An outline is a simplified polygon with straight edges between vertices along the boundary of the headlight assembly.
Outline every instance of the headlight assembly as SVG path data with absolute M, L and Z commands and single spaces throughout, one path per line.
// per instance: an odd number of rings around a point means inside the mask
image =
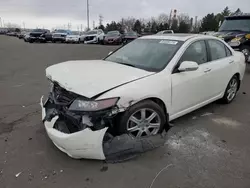
M 89 112 L 94 111 L 98 111 L 107 109 L 112 107 L 116 105 L 116 104 L 119 99 L 120 98 L 114 98 L 99 100 L 93 101 L 95 100 L 89 100 L 89 101 L 84 99 L 78 98 L 71 104 L 69 110 L 74 111 L 87 111 Z

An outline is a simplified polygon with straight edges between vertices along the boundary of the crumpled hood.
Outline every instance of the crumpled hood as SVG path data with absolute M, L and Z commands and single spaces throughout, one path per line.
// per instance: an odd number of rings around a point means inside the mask
M 97 37 L 99 35 L 95 34 L 91 34 L 87 35 L 83 35 L 86 37 Z
M 80 60 L 78 61 L 69 61 L 50 66 L 46 70 L 46 75 L 50 80 L 55 81 L 62 87 L 67 90 L 86 97 L 91 98 L 101 93 L 118 86 L 126 83 L 151 75 L 156 73 L 143 70 L 120 64 L 102 60 Z

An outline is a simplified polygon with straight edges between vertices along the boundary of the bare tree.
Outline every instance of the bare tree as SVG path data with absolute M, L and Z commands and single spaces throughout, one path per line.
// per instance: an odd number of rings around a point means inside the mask
M 159 24 L 161 24 L 162 22 L 162 24 L 170 22 L 169 21 L 169 16 L 167 14 L 163 13 L 162 13 L 156 18 L 156 22 Z
M 124 29 L 128 30 L 132 30 L 136 21 L 136 19 L 132 17 L 127 17 L 129 18 L 122 18 L 121 22 Z
M 15 23 L 11 23 L 9 22 L 5 24 L 5 27 L 10 28 L 21 28 L 21 26 Z

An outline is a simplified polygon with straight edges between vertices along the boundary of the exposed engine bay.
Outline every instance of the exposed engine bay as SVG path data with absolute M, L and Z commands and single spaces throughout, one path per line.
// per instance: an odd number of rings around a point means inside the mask
M 71 157 L 76 159 L 85 158 L 103 160 L 113 163 L 125 161 L 133 158 L 144 152 L 154 149 L 163 145 L 165 141 L 163 134 L 141 138 L 136 138 L 129 134 L 118 135 L 115 130 L 115 118 L 119 111 L 116 106 L 103 110 L 95 112 L 82 112 L 69 110 L 71 104 L 79 96 L 76 94 L 68 91 L 61 87 L 56 83 L 54 83 L 47 100 L 44 104 L 42 96 L 40 104 L 42 108 L 42 118 L 48 135 L 57 148 L 64 152 Z M 91 100 L 86 98 L 85 100 Z
M 56 83 L 54 83 L 45 106 L 46 110 L 46 115 L 45 120 L 49 121 L 58 114 L 59 118 L 54 127 L 56 129 L 60 131 L 68 134 L 77 132 L 89 127 L 93 131 L 102 129 L 106 127 L 112 128 L 109 130 L 113 130 L 114 118 L 118 112 L 118 108 L 114 107 L 107 109 L 95 112 L 70 111 L 69 108 L 71 104 L 78 96 L 77 94 L 68 91 L 61 87 Z M 85 98 L 86 101 L 91 99 Z M 114 131 L 111 132 L 114 133 Z

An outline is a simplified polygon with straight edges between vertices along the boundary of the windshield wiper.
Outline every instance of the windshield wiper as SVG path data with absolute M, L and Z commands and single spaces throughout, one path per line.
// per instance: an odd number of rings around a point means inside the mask
M 235 30 L 233 29 L 231 30 L 221 30 L 222 32 L 225 31 L 230 32 L 234 31 L 239 32 L 247 32 L 242 30 L 236 29 Z
M 137 66 L 127 63 L 118 62 L 116 63 L 122 64 L 128 66 L 135 67 Z

